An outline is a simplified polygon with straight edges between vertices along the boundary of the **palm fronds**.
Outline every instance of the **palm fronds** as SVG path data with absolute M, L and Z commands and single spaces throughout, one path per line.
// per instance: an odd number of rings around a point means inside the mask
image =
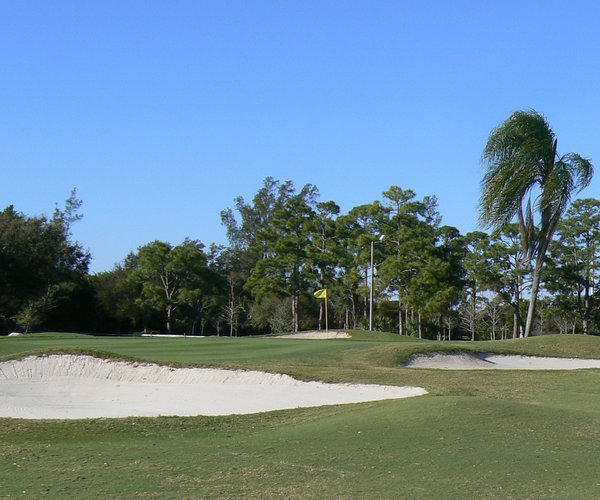
M 491 132 L 482 156 L 482 162 L 486 169 L 481 185 L 482 191 L 480 202 L 480 223 L 496 232 L 517 217 L 524 256 L 529 261 L 536 259 L 537 280 L 532 289 L 532 299 L 527 321 L 526 336 L 530 329 L 532 313 L 535 302 L 541 269 L 547 249 L 562 215 L 565 211 L 572 196 L 590 184 L 593 173 L 593 167 L 590 161 L 572 152 L 559 157 L 557 150 L 557 138 L 544 116 L 532 110 L 526 111 L 521 110 L 514 113 L 504 122 Z M 534 221 L 534 206 L 541 217 L 537 226 Z M 533 207 L 531 197 L 535 195 Z

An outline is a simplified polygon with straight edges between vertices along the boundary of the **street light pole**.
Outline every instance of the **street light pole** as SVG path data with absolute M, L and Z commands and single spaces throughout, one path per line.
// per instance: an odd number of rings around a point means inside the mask
M 370 286 L 369 314 L 369 331 L 372 332 L 373 308 L 374 282 L 374 246 L 375 240 L 371 240 L 370 249 L 370 269 L 371 273 Z M 382 242 L 385 238 L 383 234 L 378 237 L 378 242 Z
M 373 269 L 374 267 L 374 242 L 375 241 L 371 240 L 370 245 L 370 270 L 371 274 L 370 281 L 370 289 L 369 312 L 369 331 L 372 331 L 373 307 L 373 299 L 374 279 L 373 281 L 374 273 Z

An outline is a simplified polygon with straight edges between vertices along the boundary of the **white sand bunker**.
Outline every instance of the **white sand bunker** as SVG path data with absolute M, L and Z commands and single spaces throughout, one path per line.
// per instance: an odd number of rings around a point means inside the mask
M 354 384 L 330 384 L 318 382 L 302 382 L 288 376 L 254 371 L 189 368 L 173 368 L 152 364 L 132 363 L 95 358 L 90 356 L 62 355 L 48 355 L 0 363 L 0 417 L 64 419 L 107 417 L 175 415 L 180 416 L 242 414 L 294 408 L 402 398 L 427 394 L 423 388 Z
M 469 353 L 465 352 L 451 353 L 439 353 L 413 355 L 403 366 L 414 368 L 427 368 L 451 370 L 478 370 L 483 369 L 516 370 L 568 370 L 594 368 L 600 368 L 600 360 L 596 359 L 541 357 L 510 355 L 498 355 L 486 353 Z
M 335 331 L 323 332 L 325 331 L 309 331 L 305 332 L 301 332 L 276 336 L 275 338 L 281 338 L 304 339 L 332 339 L 347 338 L 351 338 L 351 335 L 345 332 Z

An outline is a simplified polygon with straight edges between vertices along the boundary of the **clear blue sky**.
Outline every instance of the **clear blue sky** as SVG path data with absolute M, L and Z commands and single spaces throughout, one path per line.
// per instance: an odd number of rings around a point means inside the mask
M 178 243 L 188 236 L 205 242 L 226 243 L 219 215 L 239 194 L 250 200 L 266 176 L 319 186 L 322 200 L 334 199 L 344 210 L 375 200 L 392 184 L 415 190 L 419 197 L 435 194 L 445 222 L 465 232 L 476 228 L 481 152 L 490 131 L 516 109 L 532 108 L 546 115 L 558 136 L 560 152 L 574 151 L 594 160 L 600 172 L 600 12 L 597 2 L 573 1 L 270 1 L 50 1 L 0 2 L 0 166 L 0 206 L 12 204 L 26 214 L 50 213 L 76 187 L 83 202 L 84 219 L 75 226 L 74 236 L 93 253 L 92 271 L 107 270 L 137 247 L 155 239 Z M 583 195 L 600 197 L 600 173 Z

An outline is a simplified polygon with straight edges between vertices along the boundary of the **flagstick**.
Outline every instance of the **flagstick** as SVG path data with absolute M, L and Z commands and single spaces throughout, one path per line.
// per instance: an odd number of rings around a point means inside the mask
M 325 299 L 325 315 L 326 315 L 325 319 L 326 325 L 326 334 L 328 337 L 328 315 L 327 304 L 328 300 L 326 296 Z

